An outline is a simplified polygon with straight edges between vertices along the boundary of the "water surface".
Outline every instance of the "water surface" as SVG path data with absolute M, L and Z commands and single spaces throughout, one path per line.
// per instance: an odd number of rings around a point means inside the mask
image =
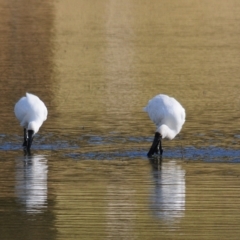
M 98 2 L 77 0 L 44 1 L 34 0 L 17 2 L 11 0 L 6 2 L 0 0 L 0 28 L 1 34 L 0 43 L 0 86 L 2 90 L 0 105 L 2 110 L 0 121 L 0 159 L 1 163 L 0 186 L 0 235 L 2 239 L 175 239 L 238 239 L 240 218 L 239 191 L 240 163 L 239 94 L 239 45 L 240 3 L 235 0 L 226 1 L 222 0 L 198 1 L 187 0 L 175 1 L 106 0 Z M 163 159 L 156 158 L 150 161 L 146 156 L 156 129 L 142 109 L 152 97 L 160 93 L 174 96 L 185 107 L 187 118 L 181 133 L 172 141 L 163 141 L 164 153 Z M 26 92 L 37 94 L 47 105 L 49 112 L 48 118 L 35 138 L 31 156 L 25 156 L 21 146 L 23 132 L 13 114 L 14 103 Z

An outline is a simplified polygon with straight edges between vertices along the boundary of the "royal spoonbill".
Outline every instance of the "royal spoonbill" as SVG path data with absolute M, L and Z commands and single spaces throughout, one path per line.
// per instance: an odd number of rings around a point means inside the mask
M 32 94 L 28 93 L 26 93 L 26 97 L 22 97 L 16 104 L 14 110 L 16 116 L 20 123 L 20 124 L 24 129 L 24 138 L 23 147 L 29 151 L 30 150 L 34 135 L 39 131 L 39 129 L 43 123 L 47 118 L 48 111 L 44 103 L 36 96 Z
M 180 132 L 183 125 L 185 121 L 185 110 L 177 100 L 164 94 L 160 94 L 149 100 L 148 105 L 143 109 L 148 113 L 149 117 L 155 124 L 157 128 L 153 142 L 151 147 L 147 155 L 151 157 L 155 152 L 157 155 L 160 149 L 160 156 L 163 152 L 161 140 L 165 138 L 171 140 Z

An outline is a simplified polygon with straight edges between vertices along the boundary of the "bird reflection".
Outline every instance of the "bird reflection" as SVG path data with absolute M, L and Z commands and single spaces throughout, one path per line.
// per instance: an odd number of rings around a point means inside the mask
M 151 201 L 151 207 L 155 215 L 159 218 L 166 222 L 166 223 L 175 222 L 184 216 L 185 206 L 185 169 L 184 171 L 178 163 L 174 160 L 162 163 L 162 158 L 149 159 L 152 166 L 152 173 L 154 184 L 154 190 Z
M 39 213 L 43 211 L 47 206 L 47 176 L 48 172 L 47 159 L 42 155 L 34 155 L 26 154 L 23 159 L 16 159 L 16 180 L 15 191 L 17 198 L 20 203 L 24 205 L 26 212 L 33 213 Z

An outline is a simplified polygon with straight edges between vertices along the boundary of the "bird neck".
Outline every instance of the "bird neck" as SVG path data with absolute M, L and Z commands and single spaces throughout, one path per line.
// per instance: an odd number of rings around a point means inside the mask
M 157 132 L 159 132 L 161 134 L 162 138 L 166 138 L 170 140 L 172 140 L 176 135 L 177 134 L 176 131 L 173 130 L 166 125 L 164 124 L 160 126 L 159 126 L 156 131 Z

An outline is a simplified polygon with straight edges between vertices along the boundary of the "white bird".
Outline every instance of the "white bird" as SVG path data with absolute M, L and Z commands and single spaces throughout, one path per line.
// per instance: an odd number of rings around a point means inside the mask
M 148 157 L 151 157 L 154 153 L 158 153 L 159 149 L 161 156 L 163 152 L 161 140 L 165 138 L 171 140 L 180 132 L 183 125 L 185 121 L 185 110 L 177 100 L 164 94 L 160 94 L 149 100 L 148 105 L 144 109 L 148 114 L 150 119 L 154 122 L 157 128 L 154 139 L 151 147 L 148 153 Z
M 28 93 L 26 93 L 26 97 L 22 97 L 16 104 L 14 110 L 16 116 L 20 123 L 20 124 L 24 129 L 24 138 L 23 147 L 27 149 L 29 151 L 31 147 L 32 141 L 34 136 L 39 130 L 39 129 L 43 123 L 47 118 L 48 111 L 44 103 L 36 96 L 32 94 Z

